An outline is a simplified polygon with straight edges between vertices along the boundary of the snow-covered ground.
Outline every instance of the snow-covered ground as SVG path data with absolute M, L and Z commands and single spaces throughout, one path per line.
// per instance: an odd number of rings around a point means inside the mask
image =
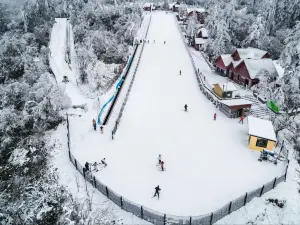
M 97 190 L 85 181 L 69 160 L 66 134 L 67 136 L 66 124 L 62 124 L 54 131 L 49 133 L 49 139 L 48 146 L 54 146 L 54 149 L 52 163 L 59 176 L 59 183 L 67 187 L 74 197 L 78 198 L 82 201 L 85 201 L 92 196 L 92 200 L 93 208 L 101 208 L 106 210 L 107 208 L 116 215 L 116 223 L 119 224 L 150 224 L 149 223 L 133 215 L 122 210 L 104 196 Z M 49 57 L 50 61 L 50 66 L 55 75 L 58 85 L 65 90 L 71 100 L 73 105 L 87 104 L 87 112 L 81 109 L 71 109 L 67 112 L 73 115 L 80 115 L 86 113 L 94 118 L 97 118 L 101 103 L 106 101 L 111 96 L 114 91 L 113 87 L 106 95 L 99 96 L 99 100 L 87 98 L 80 90 L 76 83 L 76 79 L 78 76 L 78 72 L 76 64 L 76 55 L 74 47 L 73 32 L 70 24 L 70 39 L 71 63 L 70 67 L 65 61 L 66 41 L 66 30 L 69 23 L 65 18 L 57 18 L 51 33 L 51 39 L 49 47 L 51 52 Z M 69 83 L 63 83 L 62 80 L 65 75 L 69 78 Z M 90 125 L 91 121 L 90 119 L 89 124 Z
M 146 44 L 133 86 L 115 140 L 111 140 L 111 126 L 106 127 L 103 135 L 98 131 L 93 131 L 91 122 L 96 113 L 91 110 L 79 117 L 70 116 L 71 148 L 74 155 L 80 163 L 99 161 L 105 157 L 109 166 L 94 175 L 114 191 L 132 201 L 161 212 L 176 215 L 200 215 L 213 211 L 248 191 L 259 187 L 263 184 L 282 174 L 283 164 L 276 165 L 257 162 L 259 152 L 251 151 L 248 147 L 247 124 L 242 125 L 236 120 L 230 119 L 218 111 L 202 94 L 199 89 L 190 59 L 178 31 L 174 15 L 163 12 L 154 12 L 147 39 L 151 42 Z M 156 168 L 158 154 L 162 154 L 162 158 L 165 162 L 166 172 L 161 172 Z M 157 184 L 162 188 L 160 201 L 153 198 L 154 188 Z M 188 105 L 188 112 L 183 111 L 184 104 Z M 213 115 L 216 111 L 217 115 L 217 121 L 213 121 Z M 178 75 L 181 69 L 182 75 Z
M 87 102 L 86 98 L 83 96 L 77 86 L 76 80 L 78 72 L 77 73 L 76 59 L 74 47 L 74 42 L 72 33 L 72 27 L 69 22 L 66 18 L 56 18 L 55 23 L 52 29 L 50 42 L 49 46 L 50 50 L 50 55 L 49 59 L 50 63 L 50 67 L 54 73 L 57 81 L 58 85 L 65 89 L 72 102 L 72 105 L 79 105 L 86 104 Z M 69 39 L 70 44 L 71 64 L 69 65 L 65 60 L 65 54 L 67 50 L 66 46 L 67 38 L 67 28 L 69 29 L 70 37 L 70 41 Z M 68 83 L 62 83 L 64 75 L 68 77 L 69 81 Z

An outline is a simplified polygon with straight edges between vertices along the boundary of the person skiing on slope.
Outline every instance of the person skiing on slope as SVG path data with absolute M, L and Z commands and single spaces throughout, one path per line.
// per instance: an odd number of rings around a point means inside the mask
M 159 166 L 161 163 L 161 154 L 159 154 L 158 161 Z
M 161 170 L 164 171 L 164 161 L 161 161 Z
M 161 193 L 159 193 L 161 189 L 160 190 L 159 184 L 156 188 L 155 186 L 155 193 L 153 197 L 156 197 L 157 194 L 158 198 L 159 200 L 159 194 Z
M 93 118 L 92 122 L 94 130 L 96 131 L 96 120 L 94 119 Z
M 104 157 L 101 161 L 101 162 L 104 166 L 105 168 L 107 165 L 107 164 L 105 160 L 105 159 Z
M 179 74 L 181 75 L 181 69 Z
M 164 41 L 164 45 L 166 42 L 167 41 Z
M 217 114 L 215 112 L 214 114 L 214 120 L 216 120 L 216 118 Z
M 242 116 L 241 115 L 239 122 L 240 123 L 244 124 L 243 123 L 244 117 Z
M 103 134 L 103 126 L 100 126 L 101 134 Z
M 187 109 L 188 107 L 186 103 L 184 106 L 185 111 L 187 112 Z

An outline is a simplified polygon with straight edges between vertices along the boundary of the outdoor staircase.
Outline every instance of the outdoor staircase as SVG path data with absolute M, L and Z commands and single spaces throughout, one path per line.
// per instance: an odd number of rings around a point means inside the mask
M 250 115 L 254 116 L 255 117 L 263 119 L 267 119 L 271 120 L 276 117 L 276 114 L 267 107 L 266 104 L 261 103 L 259 100 L 252 95 L 248 95 L 241 97 L 252 102 L 253 103 L 250 110 Z

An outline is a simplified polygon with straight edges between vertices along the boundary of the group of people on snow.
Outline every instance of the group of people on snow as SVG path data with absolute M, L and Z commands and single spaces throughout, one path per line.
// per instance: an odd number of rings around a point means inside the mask
M 98 130 L 95 128 L 97 128 L 96 124 L 96 120 L 94 119 L 93 118 L 92 122 L 94 130 L 94 131 Z M 101 124 L 100 129 L 100 130 L 103 135 L 103 130 L 104 128 Z
M 83 167 L 84 172 L 88 172 L 87 171 L 91 172 L 96 171 L 96 172 L 99 171 L 98 168 L 98 166 L 100 166 L 104 168 L 107 167 L 106 159 L 104 157 L 99 163 L 95 162 L 94 163 L 90 163 L 86 162 L 85 165 L 84 169 Z

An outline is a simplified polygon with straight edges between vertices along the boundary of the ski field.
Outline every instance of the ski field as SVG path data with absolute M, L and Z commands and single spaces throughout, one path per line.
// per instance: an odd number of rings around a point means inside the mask
M 83 165 L 87 162 L 100 162 L 101 158 L 106 158 L 108 166 L 94 174 L 97 178 L 115 192 L 136 203 L 160 212 L 180 216 L 190 216 L 203 215 L 219 208 L 248 191 L 252 190 L 271 180 L 276 176 L 282 174 L 283 168 L 282 162 L 278 166 L 265 162 L 258 162 L 259 153 L 248 149 L 248 131 L 247 120 L 243 125 L 238 123 L 238 119 L 229 119 L 223 114 L 209 101 L 205 97 L 199 89 L 190 58 L 177 26 L 174 14 L 163 12 L 153 12 L 147 39 L 149 43 L 145 44 L 135 78 L 115 139 L 111 140 L 111 132 L 116 116 L 112 116 L 102 135 L 98 126 L 96 133 L 92 128 L 92 118 L 97 120 L 98 110 L 92 108 L 80 117 L 70 116 L 71 150 L 78 161 Z M 159 153 L 165 163 L 166 171 L 162 172 L 157 167 Z M 160 199 L 153 198 L 154 188 L 157 184 L 161 187 Z M 118 101 L 112 115 L 117 115 L 123 101 Z M 127 92 L 126 86 L 122 90 L 119 97 L 123 99 Z M 184 112 L 184 104 L 188 104 L 188 112 Z M 213 120 L 213 113 L 217 113 L 217 121 Z M 182 75 L 178 75 L 181 69 Z

